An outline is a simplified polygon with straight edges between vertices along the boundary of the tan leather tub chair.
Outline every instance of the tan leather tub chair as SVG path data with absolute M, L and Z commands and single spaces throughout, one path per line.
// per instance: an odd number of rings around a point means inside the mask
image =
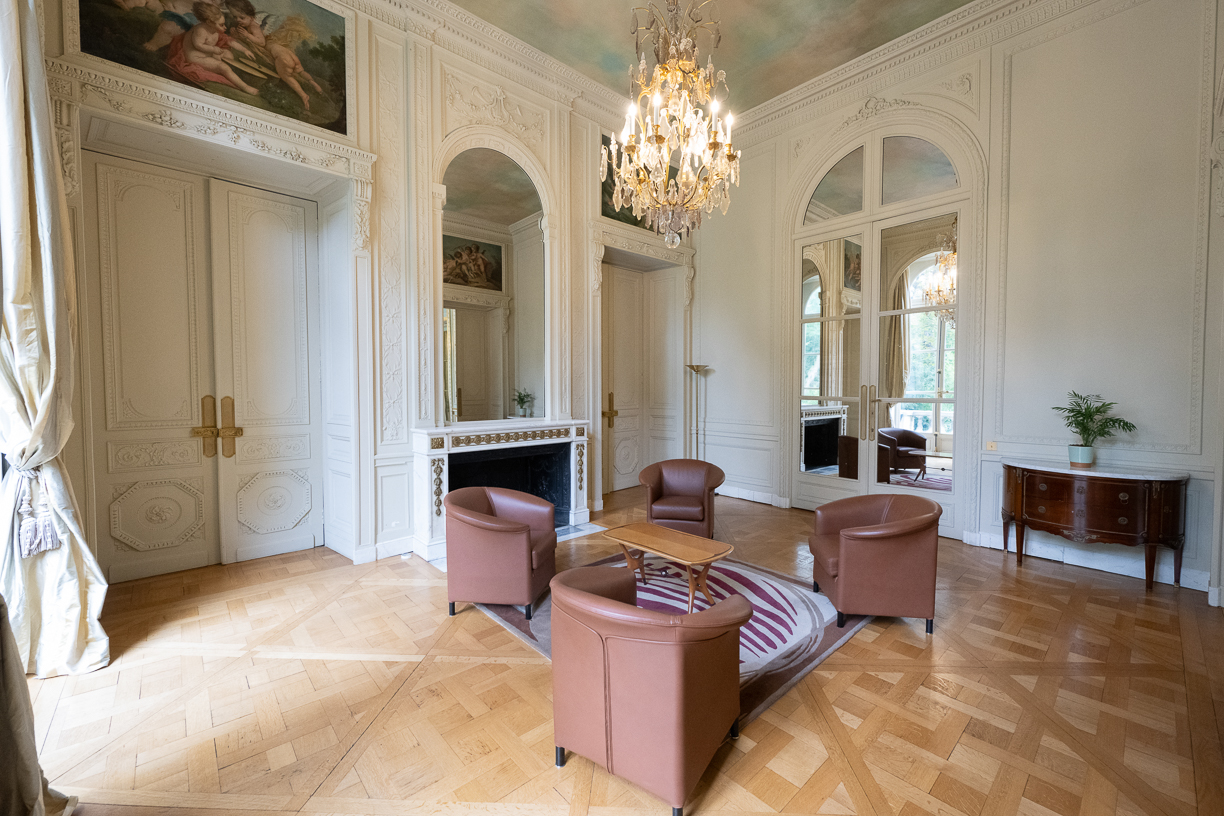
M 562 571 L 552 581 L 552 639 L 554 723 L 557 767 L 563 766 L 567 748 L 672 804 L 674 816 L 682 816 L 683 806 L 726 736 L 738 737 L 739 697 L 739 628 L 752 617 L 752 605 L 740 595 L 727 598 L 700 612 L 686 615 L 669 615 L 637 608 L 635 574 L 626 568 L 588 567 Z
M 838 627 L 844 626 L 846 614 L 877 615 L 926 618 L 928 634 L 933 632 L 938 544 L 938 523 L 942 510 L 938 503 L 918 496 L 880 494 L 847 498 L 827 503 L 815 509 L 814 534 L 809 537 L 809 548 L 813 556 L 813 590 L 823 590 L 838 612 Z
M 514 490 L 489 487 L 468 487 L 452 491 L 445 495 L 447 572 L 449 614 L 454 616 L 456 601 L 523 605 L 526 618 L 531 620 L 533 603 L 541 596 L 556 573 L 555 556 L 557 541 L 554 526 L 554 506 L 541 498 Z
M 713 538 L 714 510 L 714 490 L 724 482 L 725 474 L 720 468 L 708 462 L 690 459 L 671 459 L 650 465 L 640 472 L 639 481 L 648 488 L 647 511 L 647 522 L 708 538 Z
M 880 428 L 878 432 L 880 444 L 889 446 L 888 469 L 893 472 L 918 468 L 919 472 L 914 481 L 925 475 L 926 463 L 925 455 L 927 439 L 920 434 L 910 430 L 901 428 Z M 878 481 L 890 481 L 885 478 Z

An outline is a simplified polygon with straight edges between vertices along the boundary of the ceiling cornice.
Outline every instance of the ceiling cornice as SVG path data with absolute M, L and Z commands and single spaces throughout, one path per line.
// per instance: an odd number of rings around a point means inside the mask
M 1099 0 L 979 0 L 807 82 L 744 113 L 737 126 L 737 145 L 750 147 L 860 99 L 868 97 L 902 80 L 926 72 L 1055 18 L 1063 16 Z M 1121 0 L 1113 5 L 1128 7 L 1143 0 Z

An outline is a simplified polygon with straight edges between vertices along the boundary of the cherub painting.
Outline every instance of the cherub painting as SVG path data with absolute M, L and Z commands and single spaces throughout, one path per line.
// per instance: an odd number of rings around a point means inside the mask
M 503 285 L 502 262 L 502 246 L 444 235 L 443 240 L 443 283 L 500 291 Z
M 307 0 L 79 0 L 80 51 L 343 134 L 347 132 L 345 18 Z

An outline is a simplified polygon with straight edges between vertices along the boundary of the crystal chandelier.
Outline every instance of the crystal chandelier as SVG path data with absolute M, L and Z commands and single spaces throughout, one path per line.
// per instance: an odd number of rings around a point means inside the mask
M 943 233 L 936 236 L 939 246 L 934 274 L 927 280 L 922 292 L 926 305 L 934 305 L 950 307 L 940 311 L 940 318 L 955 329 L 955 312 L 954 307 L 956 300 L 957 256 L 957 220 L 954 216 L 951 234 Z
M 725 72 L 715 70 L 710 57 L 705 68 L 699 68 L 695 38 L 702 30 L 708 31 L 716 48 L 721 38 L 717 20 L 706 20 L 706 13 L 713 15 L 712 0 L 691 0 L 682 12 L 679 0 L 667 0 L 665 13 L 653 4 L 633 11 L 633 28 L 639 54 L 643 39 L 652 40 L 655 64 L 650 74 L 644 54 L 637 65 L 630 68 L 631 89 L 636 92 L 636 102 L 630 104 L 619 145 L 615 136 L 602 151 L 600 181 L 606 180 L 610 164 L 614 178 L 613 207 L 629 207 L 637 218 L 644 217 L 646 226 L 664 235 L 667 248 L 677 248 L 683 235 L 700 226 L 702 212 L 711 213 L 715 207 L 727 212 L 731 184 L 739 185 L 739 152 L 732 149 L 731 136 L 732 115 L 719 119 L 719 101 L 726 96 Z M 638 11 L 650 15 L 647 25 L 639 25 Z

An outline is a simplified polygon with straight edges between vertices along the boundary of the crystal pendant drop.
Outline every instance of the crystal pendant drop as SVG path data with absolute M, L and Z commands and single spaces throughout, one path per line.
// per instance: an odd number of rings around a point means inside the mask
M 676 232 L 668 231 L 665 236 L 664 243 L 666 248 L 671 249 L 676 249 L 680 243 L 680 237 Z

